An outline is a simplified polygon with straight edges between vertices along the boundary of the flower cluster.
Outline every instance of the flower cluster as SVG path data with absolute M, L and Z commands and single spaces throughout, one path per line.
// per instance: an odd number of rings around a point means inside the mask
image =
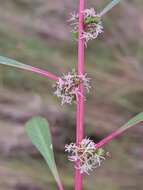
M 94 8 L 89 8 L 91 9 L 86 9 L 83 11 L 84 19 L 84 30 L 82 35 L 83 36 L 81 37 L 85 39 L 85 43 L 86 45 L 89 40 L 95 39 L 97 38 L 99 34 L 103 32 L 103 28 L 101 20 L 101 18 L 96 12 Z M 71 13 L 71 18 L 69 19 L 69 23 L 70 21 L 72 28 L 73 26 L 72 32 L 77 38 L 78 32 L 78 23 L 79 15 L 75 13 L 73 13 L 72 15 Z
M 85 96 L 84 95 L 80 93 L 80 89 L 79 89 L 81 84 L 83 84 L 88 93 L 89 92 L 90 86 L 89 84 L 90 80 L 87 76 L 87 74 L 82 75 L 78 75 L 74 72 L 70 72 L 65 75 L 64 73 L 63 75 L 56 83 L 56 91 L 54 93 L 57 97 L 61 98 L 61 102 L 63 106 L 64 103 L 72 104 L 76 99 L 78 100 L 79 95 L 81 96 Z
M 81 174 L 84 173 L 90 174 L 89 173 L 89 171 L 91 171 L 99 166 L 100 166 L 102 161 L 105 160 L 105 153 L 104 149 L 100 148 L 96 149 L 96 145 L 93 141 L 88 138 L 84 138 L 79 145 L 77 145 L 74 143 L 68 144 L 70 145 L 65 145 L 65 151 L 69 153 L 71 155 L 67 157 L 69 158 L 68 159 L 73 162 L 79 162 L 78 167 L 76 164 L 76 169 L 79 169 Z

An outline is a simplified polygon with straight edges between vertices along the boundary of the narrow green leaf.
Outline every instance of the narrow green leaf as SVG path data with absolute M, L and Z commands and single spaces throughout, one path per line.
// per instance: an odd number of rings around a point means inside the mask
M 102 17 L 104 15 L 108 12 L 122 0 L 112 0 L 100 13 L 99 15 Z
M 22 69 L 26 69 L 27 70 L 28 68 L 28 71 L 31 66 L 29 65 L 27 65 L 12 59 L 6 57 L 0 56 L 0 64 L 14 67 Z
M 44 158 L 52 173 L 57 183 L 61 185 L 60 180 L 56 166 L 56 165 L 54 157 L 52 142 L 51 137 L 49 126 L 46 120 L 47 119 L 45 119 L 41 117 L 37 117 L 33 118 L 26 123 L 26 132 L 30 138 L 33 144 L 39 151 Z
M 143 121 L 143 112 L 142 112 L 138 114 L 127 122 L 127 123 L 120 128 L 119 129 L 120 132 L 123 132 L 128 129 L 132 127 L 137 125 L 138 124 Z
M 99 148 L 103 146 L 115 138 L 121 135 L 125 132 L 131 128 L 132 128 L 138 125 L 143 125 L 143 112 L 142 112 L 138 114 L 134 117 L 128 121 L 128 122 L 118 129 L 110 134 L 99 142 L 99 143 L 96 144 L 96 147 Z
M 40 69 L 39 68 L 24 64 L 15 60 L 11 59 L 6 57 L 0 56 L 0 64 L 3 65 L 9 66 L 17 68 L 24 70 L 34 72 L 32 73 L 36 73 L 45 77 L 47 77 L 52 80 L 56 81 L 60 78 L 55 75 L 47 71 Z

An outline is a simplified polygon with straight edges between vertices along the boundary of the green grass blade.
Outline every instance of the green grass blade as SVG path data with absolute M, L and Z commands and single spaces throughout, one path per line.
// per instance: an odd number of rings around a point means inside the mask
M 100 13 L 99 15 L 102 17 L 104 15 L 108 12 L 122 0 L 112 0 Z
M 51 135 L 48 123 L 47 123 L 46 119 L 40 117 L 37 117 L 33 118 L 26 123 L 26 132 L 30 138 L 33 144 L 39 151 L 44 158 L 55 179 L 59 186 L 60 186 L 61 183 L 60 180 L 56 166 L 55 160 L 54 157 L 52 142 Z

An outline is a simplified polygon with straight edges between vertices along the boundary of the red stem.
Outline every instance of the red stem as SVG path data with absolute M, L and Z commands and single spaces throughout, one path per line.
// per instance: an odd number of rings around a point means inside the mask
M 78 67 L 77 65 L 78 74 L 80 75 L 84 74 L 84 40 L 82 38 L 83 28 L 84 16 L 83 18 L 84 4 L 84 0 L 79 0 L 79 29 L 78 46 Z M 76 122 L 76 143 L 78 144 L 82 141 L 84 133 L 83 124 L 84 126 L 84 97 L 80 95 L 79 94 L 77 101 L 77 105 Z M 80 170 L 76 169 L 75 170 L 75 190 L 82 190 L 83 185 L 82 174 L 81 176 Z M 80 88 L 80 94 L 84 94 L 84 87 L 81 83 Z M 80 163 L 76 163 L 77 165 Z

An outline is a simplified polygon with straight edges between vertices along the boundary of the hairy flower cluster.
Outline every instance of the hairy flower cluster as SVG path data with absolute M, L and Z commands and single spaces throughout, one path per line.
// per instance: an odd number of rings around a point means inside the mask
M 84 138 L 79 145 L 77 145 L 74 143 L 68 144 L 70 145 L 65 145 L 65 151 L 69 153 L 68 159 L 73 162 L 79 162 L 77 167 L 77 165 L 76 164 L 76 169 L 79 169 L 81 174 L 84 173 L 90 174 L 89 173 L 89 171 L 91 171 L 96 168 L 100 166 L 102 161 L 105 160 L 105 151 L 101 148 L 96 149 L 96 145 L 93 141 L 88 138 Z
M 91 9 L 86 9 L 83 11 L 84 19 L 84 30 L 82 35 L 83 36 L 81 37 L 85 39 L 85 43 L 86 45 L 89 40 L 95 39 L 97 38 L 99 34 L 103 32 L 103 28 L 101 20 L 101 18 L 96 12 L 94 8 L 89 8 Z M 71 18 L 69 19 L 69 23 L 70 21 L 72 28 L 73 26 L 72 32 L 77 38 L 78 32 L 78 25 L 79 15 L 75 13 L 73 13 L 72 15 L 71 13 Z
M 80 88 L 79 90 L 81 84 L 83 84 L 88 93 L 89 92 L 90 86 L 89 84 L 90 80 L 87 76 L 87 74 L 82 75 L 78 75 L 74 72 L 70 72 L 65 75 L 64 73 L 63 75 L 56 83 L 56 91 L 54 93 L 57 97 L 61 98 L 61 103 L 62 105 L 66 103 L 71 104 L 77 99 L 78 100 L 79 95 L 81 96 L 85 96 L 82 94 L 81 95 Z

